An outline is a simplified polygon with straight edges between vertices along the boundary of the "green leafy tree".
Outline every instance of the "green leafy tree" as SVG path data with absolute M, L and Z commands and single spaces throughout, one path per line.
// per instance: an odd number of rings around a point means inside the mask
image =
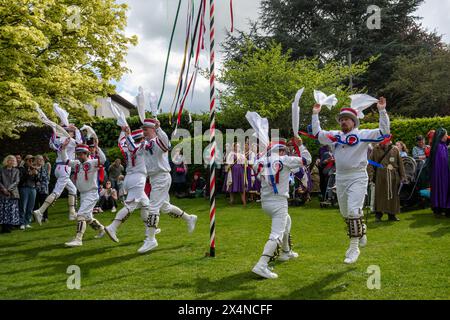
M 80 121 L 89 118 L 83 106 L 89 103 L 95 105 L 98 97 L 114 93 L 114 87 L 110 80 L 119 79 L 127 70 L 123 63 L 129 46 L 137 43 L 136 36 L 129 37 L 124 34 L 127 20 L 126 14 L 127 4 L 119 4 L 113 0 L 23 0 L 0 0 L 0 118 L 2 122 L 0 129 L 0 136 L 16 136 L 27 123 L 37 121 L 34 107 L 37 102 L 51 117 L 51 107 L 53 102 L 58 102 Z
M 440 51 L 432 54 L 424 52 L 414 57 L 401 56 L 395 62 L 393 75 L 385 90 L 386 94 L 397 107 L 396 112 L 410 117 L 443 116 L 450 115 L 450 51 Z
M 250 39 L 261 48 L 265 48 L 271 40 L 281 44 L 286 53 L 289 49 L 294 60 L 301 59 L 305 57 L 318 57 L 323 61 L 338 61 L 350 63 L 349 55 L 351 52 L 351 61 L 357 63 L 366 61 L 372 57 L 380 57 L 375 62 L 371 64 L 367 73 L 360 77 L 353 77 L 353 84 L 358 87 L 367 87 L 369 92 L 375 95 L 386 84 L 393 72 L 393 61 L 400 55 L 414 55 L 421 50 L 443 49 L 444 45 L 441 41 L 441 36 L 423 29 L 414 13 L 424 0 L 360 0 L 356 1 L 340 0 L 331 1 L 327 0 L 262 0 L 260 12 L 259 22 L 251 24 L 250 32 L 238 32 L 233 35 L 229 35 L 224 45 L 228 53 L 227 59 L 240 59 L 243 53 L 238 50 L 246 40 Z M 367 25 L 373 13 L 367 10 L 372 5 L 380 7 L 381 29 L 369 29 Z
M 223 74 L 220 80 L 226 86 L 226 90 L 221 93 L 221 111 L 218 116 L 220 123 L 225 123 L 232 128 L 240 127 L 245 129 L 249 126 L 245 118 L 246 111 L 255 111 L 268 118 L 272 127 L 283 129 L 283 135 L 291 134 L 291 105 L 296 93 L 300 88 L 306 87 L 301 102 L 301 123 L 304 130 L 310 122 L 311 109 L 314 103 L 313 93 L 314 89 L 320 90 L 328 94 L 336 94 L 340 103 L 330 111 L 324 112 L 324 122 L 335 117 L 340 106 L 348 105 L 351 100 L 347 97 L 352 93 L 347 86 L 342 85 L 343 79 L 347 78 L 349 74 L 362 75 L 367 69 L 369 62 L 355 64 L 351 67 L 337 62 L 331 62 L 323 64 L 317 59 L 304 59 L 293 62 L 289 53 L 283 53 L 281 45 L 273 44 L 267 49 L 261 49 L 254 47 L 249 42 L 246 47 L 250 48 L 240 61 L 228 60 L 224 66 Z

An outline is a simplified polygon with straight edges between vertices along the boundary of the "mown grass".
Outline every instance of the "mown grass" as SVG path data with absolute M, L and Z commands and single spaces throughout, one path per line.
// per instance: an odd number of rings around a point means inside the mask
M 76 225 L 67 219 L 65 199 L 59 201 L 50 211 L 50 222 L 40 227 L 35 224 L 33 229 L 0 236 L 0 299 L 450 299 L 450 219 L 435 219 L 428 209 L 402 214 L 400 222 L 375 224 L 373 217 L 369 220 L 369 245 L 363 249 L 358 264 L 348 266 L 343 264 L 343 256 L 348 244 L 343 222 L 336 209 L 319 209 L 316 201 L 306 207 L 289 208 L 293 221 L 292 234 L 296 250 L 300 255 L 299 259 L 285 263 L 275 263 L 275 271 L 280 275 L 278 280 L 262 280 L 250 272 L 259 257 L 270 230 L 270 219 L 263 213 L 258 204 L 251 204 L 245 210 L 238 205 L 230 206 L 222 198 L 217 201 L 217 257 L 205 258 L 209 242 L 209 202 L 202 199 L 173 200 L 176 204 L 199 217 L 196 231 L 191 235 L 187 233 L 184 222 L 163 215 L 160 224 L 162 231 L 158 238 L 159 247 L 149 254 L 139 255 L 136 251 L 140 246 L 144 236 L 144 228 L 137 211 L 119 231 L 120 244 L 115 244 L 107 238 L 95 239 L 93 230 L 87 230 L 83 247 L 74 249 L 64 248 L 64 242 L 72 238 Z M 81 290 L 68 290 L 66 283 L 68 278 L 67 269 L 72 264 L 81 268 Z M 379 266 L 381 273 L 381 290 L 368 290 L 368 266 Z M 108 211 L 96 217 L 104 224 L 110 223 L 114 215 Z

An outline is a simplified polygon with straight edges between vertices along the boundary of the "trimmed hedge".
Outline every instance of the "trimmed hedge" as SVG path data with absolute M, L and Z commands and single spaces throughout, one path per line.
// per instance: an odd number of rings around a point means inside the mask
M 400 119 L 391 121 L 391 133 L 393 136 L 393 141 L 403 141 L 411 152 L 412 148 L 416 145 L 416 137 L 420 135 L 424 136 L 426 138 L 427 133 L 431 130 L 435 130 L 441 127 L 445 128 L 450 131 L 450 117 L 435 117 L 433 118 L 403 119 Z M 371 129 L 379 127 L 377 123 L 371 123 L 369 124 L 363 125 L 360 127 Z
M 21 133 L 20 139 L 14 139 L 8 138 L 0 140 L 0 156 L 2 159 L 8 155 L 14 155 L 19 154 L 23 156 L 28 154 L 35 155 L 51 152 L 49 145 L 49 140 L 52 135 L 52 129 L 45 127 L 29 127 L 25 132 Z

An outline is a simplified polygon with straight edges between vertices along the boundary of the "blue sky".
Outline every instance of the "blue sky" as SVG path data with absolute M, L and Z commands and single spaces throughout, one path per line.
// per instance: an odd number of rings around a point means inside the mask
M 139 86 L 143 86 L 146 91 L 160 93 L 162 86 L 162 80 L 171 30 L 176 11 L 178 0 L 121 0 L 129 5 L 127 34 L 134 34 L 138 36 L 140 42 L 137 46 L 130 49 L 127 58 L 127 65 L 131 72 L 123 77 L 117 84 L 117 92 L 129 100 L 133 102 Z M 162 102 L 163 112 L 168 112 L 173 98 L 183 55 L 187 1 L 183 1 L 179 21 L 176 32 L 169 64 L 165 95 Z M 428 30 L 435 30 L 439 33 L 444 35 L 445 42 L 450 43 L 450 0 L 426 0 L 415 15 L 423 17 L 422 23 Z M 258 17 L 258 13 L 260 0 L 233 0 L 235 28 L 242 30 L 247 30 L 249 19 L 254 20 Z M 226 30 L 230 28 L 230 13 L 228 0 L 216 0 L 216 43 L 218 44 L 224 40 Z M 208 111 L 209 101 L 209 81 L 199 75 L 192 105 L 188 107 L 191 112 Z M 203 51 L 200 60 L 200 68 L 208 68 L 209 52 Z M 222 54 L 220 46 L 217 44 L 216 53 L 217 67 L 221 67 Z M 205 44 L 209 48 L 209 40 Z

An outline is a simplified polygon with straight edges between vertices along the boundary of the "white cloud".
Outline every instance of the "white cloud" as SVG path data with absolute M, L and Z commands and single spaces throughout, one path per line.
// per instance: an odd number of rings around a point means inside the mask
M 446 43 L 450 43 L 450 20 L 449 16 L 450 10 L 450 0 L 426 0 L 424 4 L 421 6 L 417 12 L 417 15 L 423 17 L 422 23 L 428 30 L 432 31 L 436 30 L 438 34 L 443 34 L 443 39 Z

